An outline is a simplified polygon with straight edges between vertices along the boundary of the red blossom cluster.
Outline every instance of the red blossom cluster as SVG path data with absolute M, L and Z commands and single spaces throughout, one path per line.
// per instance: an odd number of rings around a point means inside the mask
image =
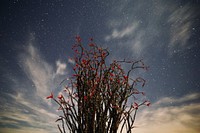
M 135 61 L 126 61 L 128 60 L 117 61 L 115 60 L 109 64 L 110 63 L 105 61 L 109 54 L 108 50 L 103 48 L 96 45 L 93 38 L 90 38 L 90 43 L 89 41 L 88 47 L 85 48 L 82 44 L 80 36 L 76 36 L 76 42 L 72 48 L 75 54 L 74 58 L 72 58 L 75 62 L 73 69 L 74 73 L 70 79 L 68 86 L 65 86 L 64 95 L 61 94 L 55 99 L 52 93 L 46 99 L 53 99 L 59 106 L 59 110 L 63 111 L 63 115 L 57 121 L 62 121 L 62 129 L 58 124 L 58 127 L 61 133 L 67 129 L 73 132 L 87 133 L 89 130 L 95 133 L 96 131 L 101 132 L 115 132 L 120 131 L 121 133 L 126 126 L 127 128 L 127 132 L 131 132 L 135 120 L 135 116 L 138 109 L 141 105 L 149 106 L 150 102 L 146 100 L 139 103 L 134 100 L 135 95 L 139 95 L 143 96 L 146 94 L 144 92 L 140 92 L 136 87 L 139 82 L 143 88 L 145 84 L 145 80 L 143 78 L 139 77 L 135 79 L 129 78 L 132 74 L 133 70 L 140 68 L 146 70 L 148 67 L 144 65 L 143 60 Z M 123 64 L 130 65 L 130 68 L 126 73 L 121 66 Z M 122 125 L 120 130 L 119 127 L 120 123 Z M 64 96 L 67 96 L 67 101 Z M 130 105 L 128 104 L 133 101 Z

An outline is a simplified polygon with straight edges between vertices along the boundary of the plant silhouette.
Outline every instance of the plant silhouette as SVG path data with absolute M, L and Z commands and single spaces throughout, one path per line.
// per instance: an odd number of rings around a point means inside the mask
M 151 102 L 145 100 L 138 102 L 136 99 L 136 94 L 144 97 L 145 93 L 140 91 L 135 87 L 141 85 L 142 88 L 145 84 L 145 80 L 141 77 L 138 77 L 134 79 L 129 75 L 132 75 L 135 69 L 142 69 L 147 70 L 148 68 L 143 62 L 142 60 L 133 61 L 123 60 L 117 61 L 116 59 L 109 64 L 106 59 L 109 55 L 109 51 L 95 44 L 93 38 L 91 38 L 87 48 L 85 48 L 82 44 L 81 36 L 76 36 L 76 41 L 72 48 L 75 54 L 73 59 L 75 63 L 73 69 L 74 73 L 65 87 L 64 92 L 57 97 L 54 97 L 52 92 L 46 99 L 53 99 L 59 106 L 58 110 L 62 111 L 62 115 L 56 120 L 62 122 L 58 126 L 59 131 L 62 133 L 70 132 L 75 133 L 110 133 L 125 132 L 130 133 L 134 127 L 134 123 L 136 118 L 137 111 L 140 106 L 145 105 L 149 106 Z M 122 67 L 124 64 L 129 66 L 130 69 L 126 73 Z

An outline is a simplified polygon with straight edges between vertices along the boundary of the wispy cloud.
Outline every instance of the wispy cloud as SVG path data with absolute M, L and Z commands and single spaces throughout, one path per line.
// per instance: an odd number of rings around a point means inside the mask
M 62 81 L 62 76 L 67 74 L 67 69 L 66 71 L 67 65 L 67 64 L 62 62 L 58 59 L 59 60 L 55 61 L 56 68 L 52 67 L 55 65 L 53 64 L 51 64 L 46 61 L 40 52 L 34 45 L 33 41 L 30 41 L 28 46 L 26 47 L 25 52 L 20 55 L 20 59 L 22 64 L 23 71 L 25 72 L 27 76 L 33 83 L 36 89 L 36 95 L 42 97 L 40 98 L 44 98 L 53 90 L 54 90 L 59 83 L 55 83 L 58 81 Z
M 135 1 L 127 0 L 124 5 L 122 1 L 121 1 L 116 4 L 111 11 L 111 15 L 112 17 L 108 18 L 107 23 L 108 28 L 111 33 L 105 36 L 105 41 L 116 41 L 115 44 L 118 45 L 123 45 L 124 50 L 126 48 L 128 52 L 132 52 L 135 56 L 140 56 L 148 51 L 153 50 L 153 53 L 159 52 L 166 48 L 166 53 L 162 53 L 170 56 L 178 52 L 182 52 L 192 45 L 187 42 L 192 37 L 192 32 L 194 20 L 196 16 L 194 12 L 194 7 L 189 4 L 185 4 L 181 5 L 175 4 L 173 2 L 155 1 Z M 132 6 L 130 9 L 130 4 Z
M 30 80 L 34 83 L 36 90 L 37 95 L 41 97 L 44 97 L 48 95 L 51 90 L 50 90 L 53 86 L 52 82 L 53 80 L 52 78 L 55 73 L 53 70 L 53 67 L 44 60 L 41 56 L 38 50 L 34 47 L 32 43 L 30 43 L 27 47 L 25 53 L 21 54 L 22 63 L 24 70 L 24 71 L 27 75 Z
M 172 54 L 174 52 L 179 52 L 177 51 L 178 49 L 182 50 L 186 49 L 190 45 L 187 43 L 191 36 L 193 21 L 196 15 L 193 9 L 194 8 L 189 5 L 185 5 L 179 8 L 175 9 L 169 17 L 168 19 L 168 23 L 169 23 L 171 27 L 170 28 L 170 37 L 169 50 L 169 54 Z
M 113 29 L 112 33 L 110 33 L 112 34 L 107 36 L 106 35 L 105 40 L 109 41 L 107 40 L 114 39 L 120 39 L 125 37 L 129 37 L 133 35 L 134 34 L 136 29 L 137 29 L 138 25 L 138 23 L 137 22 L 133 22 L 133 24 L 131 24 L 131 25 L 124 28 L 120 30 L 116 29 Z
M 166 133 L 180 133 L 178 132 L 185 133 L 191 132 L 194 133 L 198 133 L 200 129 L 200 104 L 196 102 L 196 103 L 192 101 L 200 99 L 200 94 L 198 93 L 193 93 L 195 94 L 190 94 L 182 97 L 180 98 L 173 98 L 172 102 L 177 103 L 179 103 L 179 105 L 174 106 L 171 102 L 167 97 L 160 100 L 149 108 L 145 108 L 145 109 L 138 113 L 137 119 L 135 124 L 137 128 L 133 129 L 135 133 L 142 133 L 146 132 L 151 133 L 161 133 L 159 132 Z M 168 103 L 168 106 L 163 106 L 161 105 Z M 188 102 L 187 104 L 184 102 Z
M 0 131 L 6 133 L 14 132 L 21 133 L 33 133 L 31 132 L 38 133 L 54 133 L 58 131 L 56 125 L 55 121 L 59 112 L 56 112 L 57 108 L 50 100 L 44 98 L 49 95 L 52 90 L 55 92 L 54 94 L 58 93 L 61 90 L 54 90 L 59 83 L 59 81 L 62 81 L 63 75 L 67 74 L 66 69 L 67 65 L 59 60 L 59 59 L 53 64 L 48 63 L 34 44 L 34 37 L 31 33 L 31 36 L 27 46 L 21 54 L 20 52 L 19 62 L 23 72 L 25 73 L 29 80 L 15 80 L 14 79 L 15 83 L 11 85 L 10 84 L 11 88 L 16 88 L 21 91 L 16 91 L 16 93 L 12 94 L 5 93 L 1 99 L 3 106 L 2 110 L 0 110 L 0 124 L 5 126 L 0 126 Z M 34 92 L 31 95 L 30 92 Z M 33 85 L 30 84 L 31 81 Z M 32 90 L 35 89 L 35 91 Z
M 173 103 L 176 104 L 181 103 L 188 102 L 198 99 L 200 100 L 200 94 L 198 93 L 191 93 L 193 94 L 189 94 L 185 96 L 178 99 L 176 98 L 171 97 L 167 97 L 160 99 L 158 102 L 154 103 L 160 105 L 163 104 L 167 104 L 171 103 L 169 104 Z
M 61 62 L 59 59 L 57 62 L 56 60 L 57 71 L 56 69 L 56 74 L 59 75 L 65 75 L 66 73 L 66 67 L 67 67 L 66 63 L 61 63 Z
M 147 4 L 152 5 L 151 2 L 136 2 L 128 0 L 129 1 L 123 2 L 118 2 L 115 6 L 111 11 L 112 17 L 107 20 L 108 22 L 107 28 L 111 30 L 110 34 L 106 35 L 105 38 L 106 41 L 116 41 L 115 44 L 118 45 L 128 52 L 129 52 L 134 56 L 138 56 L 136 57 L 142 56 L 143 52 L 144 54 L 147 47 L 148 48 L 153 45 L 154 45 L 155 39 L 158 35 L 160 31 L 158 31 L 157 25 L 157 21 L 161 21 L 156 16 L 152 17 L 154 14 L 154 8 Z M 144 9 L 149 11 L 147 12 L 149 13 L 143 13 Z M 129 8 L 131 4 L 133 7 Z
M 10 101 L 7 102 L 9 103 L 5 103 L 5 109 L 8 111 L 2 110 L 0 112 L 0 121 L 1 125 L 5 125 L 2 127 L 0 127 L 0 131 L 7 133 L 14 131 L 19 132 L 21 133 L 26 132 L 30 133 L 34 131 L 36 133 L 44 132 L 53 133 L 57 131 L 57 129 L 55 125 L 55 120 L 57 117 L 57 115 L 53 112 L 49 110 L 47 110 L 39 104 L 37 104 L 30 102 L 24 98 L 24 94 L 20 93 L 16 94 L 18 95 L 5 94 L 3 95 L 8 95 Z M 10 103 L 12 103 L 12 106 L 10 106 Z M 11 100 L 12 98 L 12 102 Z

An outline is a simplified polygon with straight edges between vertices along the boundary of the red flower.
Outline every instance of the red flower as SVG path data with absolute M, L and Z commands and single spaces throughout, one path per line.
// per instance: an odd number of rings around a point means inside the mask
M 102 52 L 101 56 L 104 58 L 106 56 L 106 52 Z
M 76 54 L 80 54 L 78 50 L 76 48 L 74 51 Z
M 63 95 L 61 93 L 58 97 L 59 100 L 60 98 L 60 101 L 63 97 Z
M 90 94 L 91 99 L 94 95 L 95 91 L 92 91 Z
M 134 104 L 134 105 L 138 107 L 138 105 L 135 101 Z
M 93 41 L 93 38 L 90 38 L 90 41 Z
M 94 47 L 95 45 L 92 43 L 89 44 L 90 47 Z
M 142 95 L 145 95 L 145 92 L 141 92 Z
M 115 69 L 114 65 L 111 69 L 114 71 Z
M 78 74 L 73 74 L 73 77 L 78 77 L 80 75 Z
M 115 75 L 112 73 L 110 73 L 110 76 L 113 77 Z
M 73 68 L 74 72 L 75 71 L 77 67 L 75 65 Z
M 81 40 L 80 36 L 76 36 L 77 43 L 78 41 L 80 44 Z
M 84 65 L 87 65 L 87 60 L 83 59 L 82 62 Z
M 112 105 L 112 108 L 120 108 L 116 105 Z
M 87 100 L 87 96 L 84 96 L 84 100 L 86 101 Z
M 132 107 L 136 109 L 138 109 L 139 106 L 135 101 L 134 104 Z
M 51 95 L 47 96 L 46 99 L 52 99 L 53 97 L 53 93 L 51 91 Z
M 151 103 L 149 101 L 145 101 L 145 103 L 143 103 L 147 106 L 150 106 Z
M 91 70 L 96 70 L 96 68 L 92 67 Z
M 126 81 L 128 78 L 128 76 L 123 76 Z
M 118 69 L 121 69 L 121 66 L 119 65 L 117 65 Z

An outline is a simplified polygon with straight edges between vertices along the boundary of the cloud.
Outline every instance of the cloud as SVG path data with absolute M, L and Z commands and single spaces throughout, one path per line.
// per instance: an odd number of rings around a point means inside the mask
M 33 82 L 35 87 L 36 87 L 36 92 L 38 96 L 42 97 L 46 97 L 49 93 L 52 90 L 50 90 L 53 86 L 53 82 L 52 84 L 53 79 L 52 78 L 54 74 L 55 76 L 55 72 L 53 71 L 53 67 L 44 60 L 41 56 L 40 52 L 34 47 L 32 43 L 30 43 L 27 47 L 25 53 L 21 54 L 22 64 L 24 71 L 27 75 L 28 78 Z
M 193 23 L 193 19 L 194 19 L 196 15 L 195 14 L 192 6 L 188 5 L 185 5 L 179 8 L 176 8 L 169 17 L 168 20 L 169 25 L 170 23 L 170 40 L 169 47 L 170 53 L 168 54 L 172 54 L 172 52 L 176 52 L 177 49 L 179 49 L 183 50 L 188 47 L 188 40 L 190 39 L 191 35 L 192 27 Z
M 35 102 L 28 102 L 28 100 L 24 98 L 24 94 L 20 93 L 16 94 L 18 95 L 5 94 L 3 95 L 7 95 L 9 97 L 9 101 L 4 105 L 4 110 L 0 110 L 0 124 L 4 126 L 0 126 L 0 131 L 6 133 L 13 132 L 13 131 L 21 133 L 25 132 L 30 133 L 34 132 L 35 133 L 42 133 L 40 132 L 49 133 L 53 133 L 57 131 L 58 131 L 56 126 L 55 125 L 55 121 L 57 117 L 57 115 L 53 112 L 49 110 L 48 110 L 39 103 L 39 101 Z
M 198 99 L 200 99 L 200 94 L 198 93 L 192 93 L 194 94 L 189 94 L 185 96 L 178 99 L 171 97 L 167 97 L 160 99 L 158 102 L 154 103 L 159 105 L 162 104 L 166 104 L 171 103 L 169 104 L 174 103 L 174 104 L 177 103 L 182 103 L 192 101 Z
M 105 36 L 104 40 L 110 43 L 114 42 L 117 45 L 123 45 L 123 49 L 133 54 L 133 56 L 143 56 L 149 54 L 154 54 L 159 53 L 165 51 L 163 54 L 170 56 L 178 52 L 183 52 L 188 48 L 193 46 L 187 42 L 191 39 L 192 35 L 192 31 L 193 25 L 196 15 L 194 6 L 190 4 L 182 4 L 181 6 L 178 4 L 174 4 L 174 2 L 154 1 L 135 1 L 127 0 L 126 2 L 120 1 L 116 2 L 115 6 L 111 9 L 110 16 L 107 20 L 107 26 L 110 31 L 110 33 Z M 152 50 L 154 52 L 148 52 Z
M 3 129 L 2 127 L 0 131 L 4 133 L 54 133 L 59 131 L 47 131 L 44 129 L 40 129 L 29 127 L 24 127 L 16 129 L 17 128 L 8 128 L 4 127 Z
M 0 125 L 4 125 L 0 127 L 0 131 L 6 133 L 12 132 L 23 133 L 33 133 L 31 132 L 38 133 L 54 133 L 58 131 L 56 125 L 55 121 L 57 118 L 57 106 L 50 100 L 44 99 L 49 95 L 52 90 L 55 94 L 60 91 L 60 88 L 56 87 L 63 79 L 63 75 L 67 73 L 66 69 L 67 65 L 59 60 L 56 61 L 54 65 L 47 62 L 35 45 L 34 40 L 34 36 L 32 33 L 28 43 L 23 52 L 24 53 L 20 53 L 18 60 L 23 72 L 25 73 L 29 80 L 23 78 L 19 80 L 16 80 L 20 78 L 15 77 L 14 83 L 9 86 L 12 88 L 16 88 L 17 92 L 13 94 L 7 93 L 3 93 L 1 98 L 1 102 L 4 105 L 0 107 L 3 110 L 0 110 Z M 33 85 L 30 84 L 31 81 Z M 53 66 L 56 65 L 56 67 Z
M 62 76 L 67 74 L 67 72 L 66 67 L 67 67 L 66 63 L 63 63 L 59 60 L 56 61 L 56 68 L 52 67 L 55 65 L 49 63 L 46 61 L 45 60 L 39 51 L 34 45 L 32 41 L 30 41 L 28 46 L 26 48 L 24 53 L 20 54 L 20 60 L 22 67 L 23 71 L 25 72 L 27 76 L 33 83 L 36 89 L 36 95 L 42 97 L 40 98 L 45 98 L 50 92 L 54 90 L 59 83 L 63 80 L 63 77 Z
M 127 26 L 124 28 L 120 30 L 116 29 L 113 29 L 112 34 L 105 37 L 105 41 L 106 39 L 107 41 L 111 39 L 120 39 L 126 37 L 132 36 L 136 29 L 137 29 L 138 25 L 138 23 L 137 22 L 133 22 L 133 24 L 129 26 Z
M 115 5 L 111 11 L 111 15 L 112 17 L 107 20 L 107 25 L 111 32 L 107 35 L 105 37 L 105 41 L 117 41 L 114 43 L 128 52 L 126 53 L 131 53 L 132 56 L 142 56 L 145 52 L 145 50 L 153 45 L 154 45 L 155 39 L 159 34 L 159 30 L 157 27 L 157 23 L 161 20 L 157 18 L 159 17 L 151 17 L 154 16 L 153 11 L 154 8 L 147 4 L 152 5 L 151 2 L 139 2 L 127 0 L 126 2 L 120 1 Z M 144 13 L 144 9 L 148 9 L 148 13 Z M 115 54 L 119 56 L 119 53 Z M 130 5 L 132 5 L 131 7 L 130 9 Z
M 173 102 L 175 103 L 179 103 L 179 105 L 174 106 L 174 105 L 170 103 L 172 102 L 165 99 L 170 99 L 166 97 L 160 100 L 149 108 L 142 109 L 139 113 L 138 113 L 135 125 L 137 128 L 133 129 L 135 133 L 142 133 L 146 132 L 151 133 L 161 133 L 159 132 L 166 133 L 180 133 L 178 132 L 185 133 L 191 132 L 194 133 L 198 133 L 200 129 L 200 104 L 198 103 L 192 102 L 195 100 L 199 100 L 200 98 L 200 94 L 199 93 L 195 93 L 193 94 L 187 95 L 180 98 L 173 98 Z M 164 102 L 169 104 L 168 106 L 163 106 Z M 188 103 L 186 105 L 186 102 L 190 102 Z
M 145 36 L 144 32 L 143 31 L 139 31 L 141 32 L 137 33 L 135 38 L 131 40 L 131 43 L 130 41 L 128 46 L 130 47 L 130 50 L 134 51 L 132 52 L 139 56 L 140 54 L 141 56 L 141 54 L 145 48 L 146 47 L 143 42 L 142 38 L 146 37 Z
M 60 63 L 62 62 L 59 60 L 57 62 L 56 60 L 57 71 L 56 69 L 56 74 L 59 75 L 65 75 L 66 73 L 66 66 L 68 66 L 64 63 Z

